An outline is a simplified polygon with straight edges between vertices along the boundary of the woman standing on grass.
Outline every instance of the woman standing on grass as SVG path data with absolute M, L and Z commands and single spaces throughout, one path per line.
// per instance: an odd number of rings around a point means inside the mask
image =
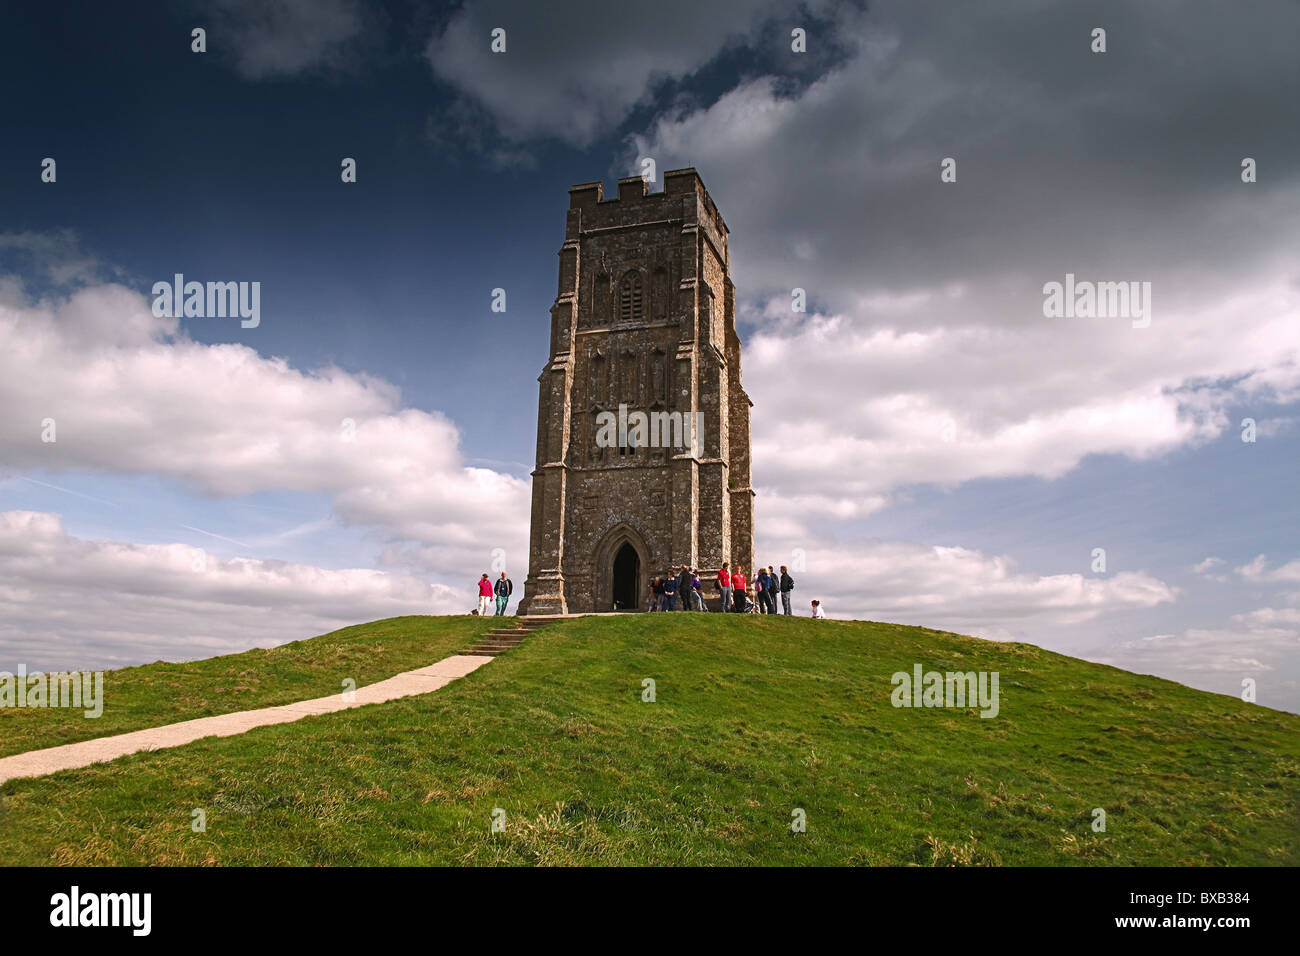
M 747 596 L 746 591 L 747 581 L 743 569 L 737 568 L 731 575 L 731 583 L 736 613 L 744 613 L 746 609 L 746 602 Z
M 702 583 L 698 570 L 692 570 L 691 575 L 690 592 L 694 608 L 699 611 L 708 611 L 702 595 Z

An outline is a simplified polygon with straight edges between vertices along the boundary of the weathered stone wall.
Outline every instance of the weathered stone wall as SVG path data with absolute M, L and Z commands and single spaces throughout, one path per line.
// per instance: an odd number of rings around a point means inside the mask
M 754 507 L 749 464 L 749 400 L 740 383 L 740 346 L 734 323 L 734 292 L 729 276 L 726 227 L 694 169 L 668 172 L 663 193 L 647 194 L 639 176 L 620 180 L 617 199 L 604 200 L 601 183 L 573 186 L 560 260 L 558 295 L 552 310 L 551 358 L 539 379 L 538 439 L 533 484 L 530 565 L 520 614 L 611 610 L 614 554 L 627 542 L 640 557 L 639 603 L 644 606 L 647 580 L 685 562 L 710 579 L 724 560 L 751 569 Z M 597 415 L 617 412 L 621 402 L 631 411 L 703 414 L 703 440 L 699 448 L 626 448 L 597 446 Z

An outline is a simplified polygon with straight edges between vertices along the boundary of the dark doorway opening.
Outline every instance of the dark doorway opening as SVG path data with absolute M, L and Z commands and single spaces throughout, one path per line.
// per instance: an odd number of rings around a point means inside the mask
M 630 543 L 624 543 L 617 553 L 613 563 L 613 610 L 632 610 L 638 607 L 640 593 L 639 578 L 639 558 L 635 549 Z

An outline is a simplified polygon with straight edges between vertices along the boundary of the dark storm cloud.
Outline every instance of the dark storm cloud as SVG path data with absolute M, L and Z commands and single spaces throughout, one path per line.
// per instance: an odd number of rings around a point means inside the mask
M 1063 3 L 883 3 L 840 20 L 840 39 L 855 37 L 860 54 L 796 99 L 783 98 L 762 83 L 740 88 L 708 113 L 661 117 L 634 151 L 696 157 L 742 243 L 750 290 L 765 278 L 781 281 L 781 262 L 797 261 L 811 291 L 843 307 L 845 287 L 907 289 L 1016 273 L 1032 277 L 1071 270 L 1146 275 L 1208 262 L 1227 270 L 1295 247 L 1299 142 L 1295 111 L 1300 92 L 1292 40 L 1300 31 L 1300 7 L 1253 3 L 1219 7 L 1180 4 L 1106 5 L 1080 10 Z M 1246 188 L 1240 181 L 1240 161 L 1248 155 L 1260 163 L 1260 183 Z M 939 163 L 945 156 L 957 159 L 957 183 L 940 184 Z M 1108 53 L 1092 54 L 1089 35 L 1095 25 L 1107 29 Z
M 639 106 L 650 106 L 653 94 L 672 95 L 682 92 L 673 82 L 696 73 L 728 50 L 742 52 L 739 62 L 749 68 L 789 49 L 790 28 L 821 22 L 830 5 L 820 0 L 797 5 L 770 0 L 738 0 L 728 3 L 704 3 L 682 0 L 612 6 L 598 0 L 550 4 L 519 0 L 468 4 L 430 39 L 425 53 L 435 75 L 490 117 L 500 134 L 511 140 L 556 140 L 582 147 L 613 131 Z M 492 31 L 498 28 L 505 30 L 506 52 L 492 53 L 490 46 Z M 823 45 L 823 52 L 838 52 L 839 46 Z M 821 54 L 810 58 L 815 65 L 825 62 Z

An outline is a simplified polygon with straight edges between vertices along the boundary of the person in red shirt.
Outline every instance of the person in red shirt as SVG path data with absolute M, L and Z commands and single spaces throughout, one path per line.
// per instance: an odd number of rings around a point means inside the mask
M 486 616 L 492 604 L 494 595 L 493 584 L 489 578 L 488 574 L 484 573 L 478 583 L 479 599 L 478 612 L 479 616 Z
M 721 595 L 721 612 L 725 613 L 731 610 L 732 598 L 732 593 L 731 576 L 728 569 L 728 564 L 724 562 L 719 570 L 717 578 L 717 582 Z
M 746 588 L 747 580 L 742 568 L 737 570 L 731 574 L 731 584 L 736 613 L 744 613 L 746 609 Z

